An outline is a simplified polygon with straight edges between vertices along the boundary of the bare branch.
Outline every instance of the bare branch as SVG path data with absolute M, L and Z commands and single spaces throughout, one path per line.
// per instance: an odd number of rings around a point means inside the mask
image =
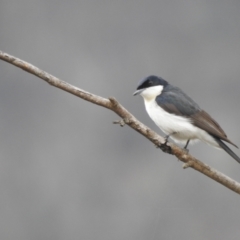
M 165 139 L 157 134 L 138 120 L 119 103 L 116 99 L 112 97 L 108 99 L 101 97 L 85 91 L 59 79 L 36 67 L 31 64 L 24 61 L 8 54 L 0 51 L 0 59 L 7 62 L 12 64 L 40 78 L 45 81 L 51 85 L 61 89 L 85 100 L 111 110 L 121 117 L 121 120 L 113 122 L 116 124 L 120 124 L 120 126 L 124 126 L 125 124 L 129 126 L 144 136 L 158 147 L 163 151 L 167 153 L 175 155 L 176 157 L 184 163 L 183 167 L 184 169 L 190 167 L 196 170 L 209 177 L 237 193 L 240 194 L 240 184 L 232 179 L 207 165 L 198 160 L 179 147 L 171 143 L 165 144 Z

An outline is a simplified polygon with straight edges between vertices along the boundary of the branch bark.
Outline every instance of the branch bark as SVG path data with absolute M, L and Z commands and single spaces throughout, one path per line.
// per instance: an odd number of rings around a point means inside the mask
M 24 70 L 40 78 L 48 83 L 53 86 L 61 89 L 85 100 L 98 105 L 106 108 L 113 111 L 122 118 L 120 121 L 114 122 L 123 126 L 126 124 L 141 134 L 149 140 L 163 151 L 167 153 L 175 155 L 180 161 L 184 162 L 183 168 L 192 168 L 198 171 L 228 188 L 237 193 L 240 194 L 240 183 L 239 183 L 218 171 L 200 161 L 186 152 L 186 151 L 171 143 L 165 144 L 165 139 L 157 134 L 149 128 L 139 121 L 118 102 L 115 98 L 111 97 L 107 99 L 93 94 L 76 87 L 68 83 L 61 80 L 29 63 L 8 54 L 0 51 L 0 59 Z

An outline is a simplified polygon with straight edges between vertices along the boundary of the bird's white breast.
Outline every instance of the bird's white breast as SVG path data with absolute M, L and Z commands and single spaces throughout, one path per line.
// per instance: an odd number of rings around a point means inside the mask
M 190 119 L 185 117 L 178 116 L 167 112 L 163 109 L 156 103 L 155 99 L 147 100 L 149 99 L 144 98 L 144 102 L 145 104 L 146 110 L 150 117 L 155 123 L 164 133 L 169 134 L 174 134 L 170 137 L 177 142 L 185 144 L 187 140 L 191 139 L 191 143 L 195 140 L 199 139 L 217 147 L 218 147 L 218 145 L 214 139 L 205 131 L 197 127 L 192 124 Z

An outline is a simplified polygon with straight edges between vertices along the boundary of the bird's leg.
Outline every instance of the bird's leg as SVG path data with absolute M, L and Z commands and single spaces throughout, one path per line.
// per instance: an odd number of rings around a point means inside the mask
M 188 153 L 189 151 L 187 148 L 188 145 L 190 141 L 190 139 L 188 139 L 186 143 L 186 144 L 183 149 Z
M 169 136 L 170 138 L 170 134 L 169 134 L 164 137 L 165 139 L 165 143 L 164 143 L 165 145 L 168 141 Z
M 175 132 L 173 132 L 169 134 L 164 137 L 165 139 L 165 143 L 164 144 L 166 145 L 168 141 L 169 137 L 177 133 Z

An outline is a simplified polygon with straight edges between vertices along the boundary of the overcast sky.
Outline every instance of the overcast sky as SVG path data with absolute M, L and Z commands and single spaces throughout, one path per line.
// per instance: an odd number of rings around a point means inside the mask
M 0 60 L 0 238 L 24 240 L 41 239 L 90 239 L 107 240 L 134 239 L 138 240 L 173 239 L 238 239 L 240 234 L 239 222 L 240 216 L 238 195 L 192 169 L 182 170 L 182 164 L 173 156 L 164 154 L 139 134 L 126 126 L 122 128 L 111 123 L 120 118 L 108 110 L 91 104 L 53 87 L 34 76 Z M 240 66 L 240 1 L 167 0 L 159 1 L 136 1 L 92 0 L 88 1 L 0 0 L 0 50 L 21 58 L 58 77 L 85 90 L 105 97 L 114 96 L 143 123 L 162 134 L 147 115 L 141 97 L 131 96 L 140 80 L 151 74 L 158 75 L 182 89 L 217 120 L 233 142 L 240 146 L 239 122 L 240 118 Z M 219 151 L 203 143 L 190 146 L 190 153 L 235 180 L 240 181 L 240 165 L 223 151 Z M 233 149 L 239 156 L 240 150 Z

